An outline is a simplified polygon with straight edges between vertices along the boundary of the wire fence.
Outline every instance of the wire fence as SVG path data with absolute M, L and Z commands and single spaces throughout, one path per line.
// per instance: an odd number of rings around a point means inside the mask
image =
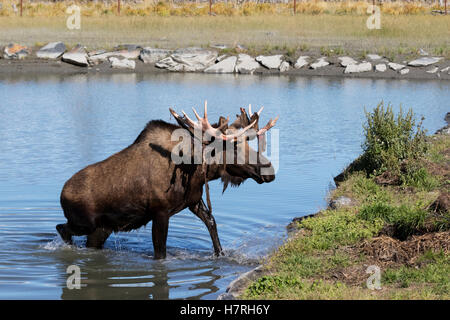
M 87 4 L 89 3 L 102 4 L 106 6 L 113 5 L 117 7 L 117 14 L 120 15 L 122 7 L 125 5 L 136 5 L 145 3 L 149 3 L 155 5 L 161 2 L 169 3 L 173 5 L 192 4 L 198 4 L 209 5 L 209 14 L 213 15 L 212 6 L 217 3 L 233 4 L 239 6 L 247 3 L 262 4 L 281 4 L 292 5 L 292 10 L 295 15 L 297 12 L 297 4 L 302 3 L 313 3 L 318 1 L 316 0 L 79 0 L 75 2 Z M 384 3 L 419 3 L 429 5 L 434 5 L 443 8 L 443 10 L 434 10 L 434 12 L 442 11 L 439 13 L 447 14 L 447 0 L 362 0 L 373 5 L 381 5 Z M 72 2 L 74 1 L 62 0 L 16 0 L 11 3 L 13 11 L 23 17 L 24 5 L 27 3 L 55 3 Z M 338 3 L 351 2 L 361 2 L 361 0 L 321 0 L 321 2 Z M 4 0 L 0 1 L 0 10 L 2 9 Z

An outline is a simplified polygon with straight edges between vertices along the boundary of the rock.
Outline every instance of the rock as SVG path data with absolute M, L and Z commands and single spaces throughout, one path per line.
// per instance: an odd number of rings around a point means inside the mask
M 386 64 L 378 64 L 375 66 L 375 70 L 378 72 L 385 72 L 387 69 Z
M 165 58 L 172 53 L 172 51 L 164 49 L 146 47 L 141 50 L 139 58 L 146 64 L 152 64 L 157 62 Z
M 237 58 L 237 60 L 235 68 L 235 72 L 237 72 L 243 74 L 253 74 L 253 72 L 261 66 L 254 58 L 246 54 L 239 54 Z
M 115 47 L 114 46 L 114 51 L 133 51 L 137 50 L 141 51 L 142 49 L 143 48 L 139 45 L 131 44 L 122 44 L 124 45 L 119 45 Z
M 63 55 L 66 50 L 66 47 L 64 43 L 60 42 L 51 42 L 46 45 L 40 49 L 36 52 L 36 56 L 39 58 L 46 59 L 56 59 Z
M 79 66 L 86 67 L 89 65 L 88 59 L 88 55 L 85 48 L 78 44 L 78 45 L 68 52 L 64 53 L 62 57 L 62 61 L 75 65 Z
M 376 54 L 369 54 L 365 55 L 368 56 L 366 57 L 373 61 L 374 60 L 378 60 L 382 59 L 382 57 Z
M 304 215 L 306 216 L 297 217 L 293 218 L 293 219 L 286 227 L 288 232 L 291 232 L 296 230 L 299 223 L 304 220 L 308 218 L 310 218 L 314 217 L 317 213 L 313 213 L 315 214 Z
M 444 120 L 448 123 L 446 124 L 450 124 L 450 112 L 447 112 L 444 118 Z
M 233 56 L 229 56 L 231 57 L 226 58 L 220 62 L 205 69 L 204 72 L 207 73 L 233 73 L 235 69 L 237 58 L 238 57 Z
M 402 69 L 398 72 L 402 75 L 408 74 L 410 70 L 407 68 L 403 69 Z
M 339 209 L 345 207 L 353 206 L 354 205 L 354 201 L 350 198 L 343 196 L 342 196 L 330 201 L 329 203 L 329 207 L 332 209 Z
M 131 49 L 125 49 L 117 51 L 116 50 L 114 56 L 117 56 L 122 57 L 126 59 L 135 59 L 139 58 L 142 50 L 139 46 L 138 48 Z
M 210 47 L 215 49 L 222 50 L 228 49 L 228 46 L 221 44 L 213 44 L 215 45 L 210 45 Z
M 218 56 L 215 62 L 217 63 L 225 59 L 227 56 L 225 53 L 224 55 Z
M 312 69 L 315 69 L 320 68 L 326 66 L 330 64 L 328 61 L 326 61 L 325 57 L 322 57 L 320 58 L 310 65 L 311 70 Z
M 346 67 L 350 65 L 353 65 L 358 63 L 357 61 L 350 57 L 339 57 L 340 62 L 341 66 Z
M 427 56 L 430 54 L 424 50 L 422 48 L 420 49 L 419 50 L 419 54 L 422 56 Z
M 285 72 L 289 70 L 290 66 L 289 62 L 285 61 L 284 61 L 280 64 L 279 69 L 280 72 Z
M 388 65 L 392 70 L 397 71 L 401 70 L 401 69 L 405 68 L 405 65 L 395 63 L 391 62 L 389 63 L 388 64 Z
M 438 67 L 434 67 L 434 68 L 428 70 L 425 72 L 432 74 L 436 73 L 439 69 Z
M 108 61 L 109 58 L 114 56 L 115 54 L 115 52 L 104 52 L 99 54 L 91 53 L 89 56 L 89 60 L 90 64 L 96 65 L 101 63 L 104 62 Z
M 162 68 L 171 71 L 180 71 L 189 72 L 202 71 L 215 63 L 218 55 L 216 51 L 207 50 L 199 48 L 185 48 L 187 49 L 178 50 L 174 53 L 167 57 L 161 60 L 155 64 L 158 68 Z
M 300 56 L 297 60 L 295 64 L 294 63 L 294 68 L 299 69 L 307 65 L 308 65 L 309 61 L 308 61 L 310 57 L 308 56 Z
M 88 56 L 92 56 L 99 55 L 107 52 L 105 51 L 107 50 L 101 49 L 97 49 L 99 50 L 96 50 L 88 52 Z
M 3 57 L 6 59 L 23 59 L 31 53 L 31 49 L 26 46 L 24 46 L 14 43 L 10 43 L 12 44 L 7 45 L 4 49 Z
M 274 55 L 270 56 L 259 56 L 254 59 L 259 62 L 265 67 L 269 69 L 278 69 L 280 66 L 282 62 L 282 59 L 283 55 Z
M 365 63 L 356 64 L 352 64 L 348 65 L 344 71 L 344 73 L 357 73 L 371 71 L 372 69 L 372 64 L 369 62 L 363 62 Z
M 423 57 L 412 61 L 407 64 L 410 66 L 416 66 L 414 67 L 427 66 L 438 62 L 443 58 L 438 57 Z
M 109 60 L 111 62 L 111 66 L 112 68 L 123 69 L 135 69 L 135 61 L 129 59 L 123 58 L 125 59 L 120 59 L 116 57 L 110 57 Z
M 244 52 L 248 50 L 249 49 L 245 46 L 240 44 L 237 44 L 235 47 L 235 49 L 239 52 Z
M 446 67 L 440 70 L 440 72 L 445 73 L 446 72 L 450 72 L 450 66 Z

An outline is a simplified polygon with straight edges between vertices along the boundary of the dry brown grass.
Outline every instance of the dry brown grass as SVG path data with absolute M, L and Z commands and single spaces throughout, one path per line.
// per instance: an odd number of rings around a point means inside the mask
M 445 55 L 449 53 L 450 31 L 450 17 L 422 15 L 382 16 L 381 30 L 367 30 L 366 25 L 367 16 L 351 15 L 317 15 L 297 14 L 299 15 L 213 16 L 183 17 L 177 16 L 167 17 L 155 16 L 149 17 L 127 16 L 82 17 L 80 30 L 67 30 L 65 16 L 43 17 L 0 17 L 0 44 L 17 42 L 29 45 L 59 40 L 72 44 L 81 43 L 89 47 L 108 47 L 123 43 L 131 43 L 170 48 L 193 45 L 204 46 L 217 43 L 232 45 L 236 43 L 243 44 L 251 48 L 277 47 L 282 48 L 314 48 L 339 46 L 347 51 L 360 50 L 393 51 L 423 48 Z

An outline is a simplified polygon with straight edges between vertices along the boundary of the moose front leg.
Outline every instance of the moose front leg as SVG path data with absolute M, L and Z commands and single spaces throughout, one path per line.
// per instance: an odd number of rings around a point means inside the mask
M 202 198 L 198 203 L 194 205 L 189 207 L 192 212 L 203 221 L 207 228 L 210 234 L 212 240 L 215 253 L 216 256 L 224 255 L 223 254 L 222 248 L 219 240 L 216 223 L 214 218 L 211 213 L 206 206 Z
M 159 213 L 154 216 L 152 224 L 152 236 L 154 251 L 154 259 L 162 259 L 166 258 L 166 245 L 169 222 L 169 216 L 163 213 Z

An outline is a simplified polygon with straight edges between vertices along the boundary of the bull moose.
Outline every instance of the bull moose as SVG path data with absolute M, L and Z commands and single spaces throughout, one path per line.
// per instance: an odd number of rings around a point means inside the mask
M 266 126 L 260 129 L 258 123 L 261 110 L 252 114 L 250 107 L 248 115 L 244 108 L 240 109 L 241 113 L 232 124 L 228 126 L 228 119 L 220 117 L 218 124 L 210 125 L 207 116 L 207 105 L 205 101 L 204 116 L 200 117 L 194 109 L 198 121 L 193 121 L 184 112 L 182 117 L 173 110 L 169 109 L 179 125 L 157 120 L 150 121 L 132 144 L 121 151 L 100 162 L 90 165 L 73 175 L 65 184 L 61 192 L 60 201 L 68 223 L 56 225 L 57 231 L 66 243 L 72 243 L 72 236 L 87 235 L 86 247 L 101 249 L 111 233 L 136 229 L 152 221 L 152 236 L 155 259 L 166 258 L 166 244 L 169 222 L 171 216 L 187 208 L 203 221 L 209 231 L 213 244 L 215 255 L 222 255 L 222 250 L 217 232 L 216 222 L 212 214 L 209 200 L 208 181 L 220 178 L 224 185 L 224 192 L 229 183 L 236 187 L 250 177 L 259 184 L 274 181 L 275 172 L 270 161 L 263 156 L 259 147 L 259 140 L 264 141 L 265 132 L 275 125 L 278 117 L 268 122 Z M 206 164 L 204 160 L 199 163 L 175 163 L 172 159 L 172 151 L 178 142 L 171 139 L 173 132 L 178 129 L 187 130 L 191 144 L 198 138 L 195 134 L 196 130 L 210 137 L 209 141 L 202 141 L 201 145 L 203 149 L 213 141 L 231 145 L 235 160 L 230 162 L 223 151 L 218 155 L 224 162 Z M 258 137 L 258 151 L 253 150 L 248 144 L 248 140 Z M 238 162 L 238 148 L 244 148 L 245 159 Z M 207 192 L 208 208 L 202 198 L 204 185 Z M 251 163 L 250 159 L 255 159 L 256 154 L 257 163 Z M 253 136 L 246 133 L 254 131 Z

